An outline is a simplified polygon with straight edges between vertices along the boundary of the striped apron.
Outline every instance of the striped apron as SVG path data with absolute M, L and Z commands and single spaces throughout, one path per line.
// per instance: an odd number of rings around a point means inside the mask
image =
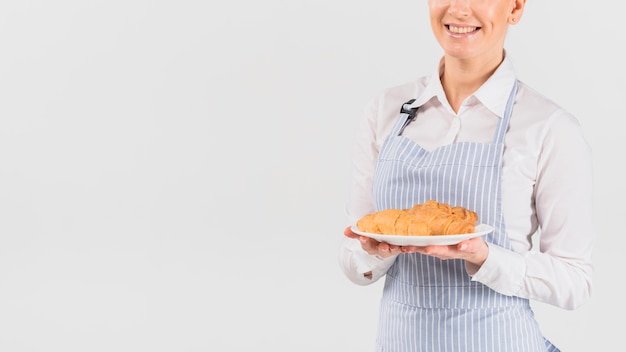
M 408 352 L 463 351 L 485 352 L 492 351 L 539 352 L 559 350 L 543 337 L 527 299 L 501 294 L 478 282 L 472 281 L 465 270 L 464 260 L 444 260 L 417 253 L 399 255 L 387 273 L 380 308 L 380 319 L 377 341 L 378 351 Z M 384 142 L 378 159 L 373 188 L 376 211 L 391 208 L 406 209 L 431 199 L 472 209 L 479 215 L 479 222 L 494 226 L 494 231 L 483 238 L 488 242 L 509 249 L 511 245 L 507 235 L 501 207 L 501 163 L 506 129 L 509 122 L 517 88 L 516 82 L 509 97 L 505 114 L 500 120 L 491 144 L 467 142 L 453 143 L 428 152 L 401 134 L 410 123 L 417 109 L 403 109 L 391 133 Z

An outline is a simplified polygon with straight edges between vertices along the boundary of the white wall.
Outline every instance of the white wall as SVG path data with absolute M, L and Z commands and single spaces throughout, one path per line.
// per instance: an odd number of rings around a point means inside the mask
M 235 1 L 60 0 L 2 2 L 0 15 L 0 351 L 26 351 L 373 351 L 381 282 L 368 287 L 354 286 L 341 274 L 335 257 L 345 223 L 343 209 L 347 194 L 349 158 L 355 124 L 366 101 L 383 88 L 431 73 L 441 53 L 429 30 L 425 1 Z M 595 293 L 590 303 L 572 312 L 536 304 L 537 316 L 547 336 L 567 352 L 587 351 L 621 345 L 620 325 L 604 319 L 625 315 L 619 284 L 624 202 L 623 139 L 624 59 L 617 12 L 586 2 L 556 1 L 529 1 L 522 23 L 512 28 L 507 46 L 521 79 L 578 115 L 595 154 L 597 244 Z

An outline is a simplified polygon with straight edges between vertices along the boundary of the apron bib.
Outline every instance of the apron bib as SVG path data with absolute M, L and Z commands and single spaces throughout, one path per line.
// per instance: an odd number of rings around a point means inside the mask
M 506 351 L 542 352 L 559 350 L 542 336 L 527 299 L 499 294 L 481 283 L 473 281 L 466 272 L 463 259 L 444 260 L 416 253 L 399 255 L 387 273 L 381 302 L 379 328 L 377 341 L 378 351 L 410 352 L 421 351 L 473 351 L 477 352 Z M 494 232 L 484 236 L 485 241 L 511 250 L 501 209 L 501 161 L 504 148 L 504 138 L 511 114 L 517 86 L 516 82 L 509 97 L 504 117 L 500 120 L 491 144 L 469 142 L 455 143 L 427 151 L 401 134 L 414 118 L 417 109 L 403 109 L 391 133 L 382 145 L 373 182 L 373 192 L 376 211 L 391 208 L 406 209 L 431 199 L 473 210 L 479 215 L 479 222 L 494 226 Z

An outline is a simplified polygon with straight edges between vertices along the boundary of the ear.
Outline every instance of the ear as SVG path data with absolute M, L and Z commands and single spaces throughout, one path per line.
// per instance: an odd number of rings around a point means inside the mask
M 512 0 L 512 5 L 511 12 L 509 18 L 509 23 L 511 24 L 515 24 L 519 22 L 522 16 L 523 12 L 526 2 L 526 0 Z

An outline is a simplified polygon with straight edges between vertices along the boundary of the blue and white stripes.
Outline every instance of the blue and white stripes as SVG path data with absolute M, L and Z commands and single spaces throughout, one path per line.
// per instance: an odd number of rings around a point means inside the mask
M 476 281 L 472 281 L 462 260 L 444 260 L 416 253 L 400 255 L 387 273 L 381 305 L 378 344 L 378 351 L 434 352 L 439 351 L 475 351 L 479 352 L 502 351 L 528 352 L 559 351 L 543 338 L 527 299 L 503 295 Z M 505 134 L 511 114 L 516 85 L 511 93 L 505 115 L 500 122 L 491 144 L 465 142 L 447 145 L 428 152 L 401 134 L 411 122 L 407 114 L 401 114 L 392 132 L 382 146 L 374 179 L 373 193 L 376 209 L 407 209 L 431 199 L 473 210 L 479 215 L 479 222 L 494 226 L 494 231 L 484 237 L 486 241 L 504 248 L 511 249 L 501 210 L 500 189 L 501 163 Z

